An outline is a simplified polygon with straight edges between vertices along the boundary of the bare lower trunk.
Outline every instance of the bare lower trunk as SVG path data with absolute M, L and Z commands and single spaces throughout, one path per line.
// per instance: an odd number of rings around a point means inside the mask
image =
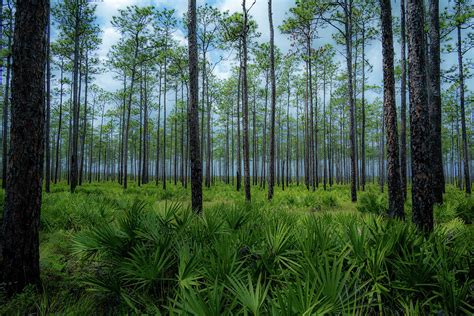
M 13 46 L 12 106 L 11 145 L 8 169 L 5 204 L 2 227 L 2 235 L 0 247 L 0 281 L 5 287 L 8 295 L 21 291 L 27 284 L 40 284 L 39 250 L 39 231 L 42 191 L 43 160 L 44 155 L 45 99 L 45 66 L 46 58 L 45 41 L 49 0 L 17 0 L 16 5 L 14 38 Z

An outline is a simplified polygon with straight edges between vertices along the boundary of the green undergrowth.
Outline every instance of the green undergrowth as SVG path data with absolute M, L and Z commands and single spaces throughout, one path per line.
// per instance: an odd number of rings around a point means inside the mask
M 53 185 L 51 193 L 44 195 L 41 222 L 41 267 L 43 284 L 41 289 L 28 288 L 22 293 L 9 300 L 0 297 L 0 314 L 21 315 L 30 313 L 71 315 L 100 314 L 259 315 L 387 314 L 392 315 L 455 315 L 472 314 L 474 232 L 471 225 L 474 209 L 474 200 L 451 186 L 447 188 L 445 203 L 435 206 L 436 229 L 430 236 L 421 235 L 410 223 L 391 220 L 385 217 L 387 198 L 376 186 L 369 186 L 365 192 L 361 192 L 357 203 L 350 202 L 350 191 L 348 186 L 334 186 L 325 191 L 319 188 L 314 192 L 302 186 L 291 185 L 283 191 L 277 187 L 273 201 L 266 201 L 266 189 L 252 188 L 252 204 L 245 203 L 243 193 L 228 185 L 220 184 L 204 189 L 204 213 L 196 216 L 189 208 L 190 190 L 169 184 L 166 191 L 152 184 L 131 187 L 125 192 L 117 183 L 85 184 L 72 195 L 65 184 Z M 407 219 L 411 218 L 410 201 L 406 199 Z

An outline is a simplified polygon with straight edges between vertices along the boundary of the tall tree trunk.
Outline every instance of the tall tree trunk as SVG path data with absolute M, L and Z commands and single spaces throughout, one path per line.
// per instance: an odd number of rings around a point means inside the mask
M 407 130 L 406 121 L 406 84 L 407 75 L 406 66 L 406 38 L 405 27 L 406 23 L 405 12 L 405 0 L 400 0 L 400 8 L 401 16 L 400 14 L 401 24 L 401 89 L 400 87 L 401 95 L 401 104 L 400 108 L 401 112 L 400 116 L 401 120 L 400 145 L 401 143 L 400 150 L 401 174 L 402 192 L 405 200 L 407 195 L 407 156 L 406 151 L 407 145 L 406 128 Z
M 360 179 L 362 191 L 365 191 L 366 179 L 366 121 L 365 98 L 365 66 L 366 62 L 365 57 L 365 22 L 363 22 L 362 29 L 362 72 L 361 95 L 361 114 L 362 118 L 361 127 L 361 170 Z M 400 1 L 406 1 L 402 0 Z
M 210 188 L 211 184 L 211 163 L 212 159 L 211 158 L 212 154 L 211 133 L 212 129 L 211 124 L 211 108 L 212 110 L 210 99 L 209 101 L 210 96 L 209 91 L 207 91 L 209 88 L 209 79 L 206 75 L 206 81 L 207 83 L 206 88 L 206 92 L 207 100 L 206 98 L 207 116 L 207 152 L 206 157 L 207 155 L 206 164 L 206 177 L 205 182 L 207 187 Z
M 142 183 L 145 184 L 149 182 L 148 175 L 149 171 L 148 164 L 148 141 L 149 137 L 148 132 L 148 102 L 147 71 L 145 68 L 144 75 L 144 85 L 143 116 L 143 146 L 142 151 L 143 151 L 142 174 Z
M 45 77 L 47 13 L 50 4 L 48 0 L 17 0 L 16 5 L 14 39 L 13 45 L 12 108 L 11 145 L 6 188 L 6 194 L 0 248 L 0 283 L 4 284 L 8 295 L 19 292 L 28 284 L 40 284 L 39 251 L 39 231 L 42 191 L 42 181 L 44 156 L 45 100 L 45 88 L 44 81 Z
M 10 101 L 10 81 L 11 71 L 12 57 L 10 52 L 7 56 L 6 77 L 3 104 L 3 117 L 2 140 L 2 149 L 3 154 L 2 159 L 2 188 L 6 188 L 7 176 L 8 154 L 8 133 L 9 129 L 8 124 Z M 13 31 L 13 20 L 12 13 L 10 13 L 10 21 L 9 23 L 10 35 L 8 38 L 8 47 L 10 48 L 12 44 Z
M 286 186 L 288 187 L 290 179 L 289 173 L 290 167 L 290 148 L 291 144 L 290 131 L 290 97 L 291 93 L 290 80 L 290 71 L 288 71 L 288 78 L 287 86 L 288 84 L 287 90 L 288 88 L 287 99 L 287 114 L 286 112 L 287 120 L 287 134 L 286 155 Z
M 350 114 L 350 133 L 351 178 L 351 198 L 352 202 L 357 202 L 357 191 L 356 182 L 357 170 L 356 153 L 355 134 L 356 130 L 355 121 L 355 104 L 353 92 L 353 88 L 352 57 L 352 0 L 344 0 L 345 6 L 345 32 L 347 73 L 348 76 L 347 81 L 348 96 L 349 100 Z
M 431 170 L 430 135 L 431 131 L 429 117 L 429 110 L 427 94 L 427 80 L 425 71 L 427 64 L 425 60 L 424 26 L 423 17 L 424 13 L 423 6 L 423 0 L 408 0 L 407 4 L 408 14 L 407 24 L 408 36 L 408 57 L 410 73 L 410 120 L 412 164 L 412 215 L 413 221 L 421 230 L 430 231 L 433 229 L 433 214 Z
M 269 172 L 268 195 L 268 199 L 272 200 L 274 192 L 275 174 L 275 130 L 276 108 L 276 84 L 275 73 L 274 32 L 273 20 L 272 5 L 272 0 L 268 0 L 268 10 L 270 33 L 270 72 L 271 94 L 270 134 L 270 159 Z
M 79 127 L 79 117 L 80 101 L 78 96 L 79 92 L 78 88 L 79 82 L 79 63 L 80 53 L 79 49 L 80 33 L 80 27 L 81 7 L 77 1 L 76 4 L 75 16 L 74 39 L 73 68 L 73 78 L 72 82 L 73 96 L 72 105 L 73 103 L 72 134 L 72 138 L 70 158 L 70 188 L 71 192 L 74 192 L 78 182 L 78 149 Z
M 162 183 L 163 190 L 166 190 L 166 123 L 167 115 L 166 111 L 167 99 L 167 59 L 165 55 L 164 62 L 164 73 L 163 94 L 163 147 L 163 158 L 162 173 L 162 177 L 163 185 Z
M 191 181 L 192 203 L 192 209 L 196 212 L 200 213 L 202 210 L 202 171 L 200 155 L 199 128 L 199 120 L 198 109 L 199 103 L 198 96 L 199 92 L 198 81 L 198 58 L 196 28 L 196 0 L 188 0 L 188 40 L 189 62 L 189 88 L 190 100 L 188 110 L 189 145 L 190 149 L 191 169 Z
M 99 143 L 98 154 L 97 181 L 101 181 L 101 163 L 102 147 L 103 129 L 105 109 L 105 104 L 103 104 L 102 107 L 101 120 L 99 134 Z M 107 180 L 105 176 L 105 171 L 107 167 L 107 145 L 106 143 L 104 162 L 104 180 Z
M 430 96 L 429 100 L 430 120 L 432 128 L 432 134 L 431 151 L 433 155 L 431 160 L 432 164 L 433 188 L 433 197 L 435 203 L 442 203 L 444 190 L 444 177 L 442 156 L 441 119 L 441 98 L 440 75 L 440 35 L 439 12 L 439 0 L 429 0 L 429 7 L 428 21 L 429 25 L 429 62 L 428 62 L 430 71 L 429 82 Z
M 248 119 L 249 110 L 248 99 L 248 86 L 247 67 L 248 51 L 247 47 L 248 27 L 248 14 L 246 6 L 246 0 L 243 0 L 242 5 L 244 17 L 244 29 L 242 35 L 242 48 L 243 52 L 242 67 L 242 74 L 243 80 L 242 84 L 243 110 L 243 144 L 244 166 L 244 182 L 245 196 L 247 201 L 251 201 L 250 182 L 250 174 L 249 151 L 249 133 L 248 128 L 249 124 Z
M 123 162 L 124 166 L 123 171 L 123 185 L 124 189 L 127 189 L 128 183 L 128 152 L 129 134 L 131 114 L 132 99 L 134 88 L 135 79 L 137 62 L 138 56 L 139 43 L 138 38 L 138 34 L 135 37 L 135 42 L 134 53 L 130 84 L 127 104 L 126 115 L 125 127 L 123 144 Z M 123 92 L 126 93 L 126 90 Z
M 381 8 L 382 43 L 383 63 L 384 91 L 384 115 L 387 134 L 386 138 L 387 144 L 387 158 L 388 164 L 387 168 L 388 198 L 389 204 L 388 215 L 391 217 L 404 218 L 404 209 L 403 198 L 400 181 L 399 152 L 397 123 L 395 87 L 394 70 L 394 58 L 393 41 L 391 4 L 390 0 L 380 0 Z
M 162 82 L 162 67 L 160 64 L 159 77 L 159 82 L 158 95 L 159 97 L 157 115 L 157 129 L 156 136 L 157 134 L 156 141 L 156 161 L 155 176 L 155 180 L 157 187 L 158 185 L 159 180 L 160 162 L 160 147 L 161 149 L 160 142 L 161 138 L 160 137 L 160 122 L 161 124 L 160 116 L 161 112 Z
M 326 136 L 326 66 L 324 63 L 323 68 L 324 66 L 323 73 L 323 165 L 324 163 L 323 170 L 323 186 L 324 190 L 326 190 L 327 182 L 327 167 Z
M 241 146 L 241 135 L 240 130 L 241 126 L 240 113 L 241 89 L 242 83 L 242 67 L 239 67 L 238 83 L 237 92 L 237 140 L 236 145 L 237 153 L 236 157 L 237 161 L 236 190 L 240 192 L 241 184 L 242 169 Z M 239 50 L 239 62 L 242 63 L 242 55 L 240 47 Z
M 262 147 L 261 168 L 261 172 L 260 187 L 263 188 L 265 187 L 266 177 L 266 159 L 267 148 L 266 150 L 267 142 L 267 124 L 268 102 L 268 93 L 269 77 L 269 73 L 267 69 L 265 77 L 265 99 L 264 118 L 262 136 Z
M 89 77 L 88 56 L 88 51 L 86 48 L 85 65 L 86 69 L 85 70 L 85 82 L 84 101 L 84 105 L 83 124 L 82 128 L 83 128 L 81 136 L 81 156 L 80 160 L 79 181 L 79 185 L 82 185 L 83 177 L 84 173 L 85 155 L 85 144 L 87 129 L 88 94 L 88 86 L 89 82 L 88 77 Z
M 62 58 L 61 60 L 60 73 L 60 92 L 59 108 L 58 127 L 56 139 L 55 165 L 54 184 L 58 183 L 58 179 L 60 160 L 60 149 L 62 126 L 62 114 L 63 92 L 63 80 L 64 62 Z
M 456 28 L 457 30 L 457 46 L 458 60 L 459 82 L 459 96 L 460 100 L 461 120 L 462 144 L 463 155 L 464 161 L 464 177 L 466 193 L 471 194 L 471 185 L 469 165 L 469 156 L 467 136 L 466 126 L 465 109 L 465 98 L 464 75 L 463 62 L 462 41 L 461 26 L 461 22 L 459 21 Z M 461 2 L 462 1 L 458 0 L 457 5 L 457 15 L 459 16 L 458 20 L 460 20 L 461 10 Z
M 51 18 L 50 7 L 48 6 L 47 18 L 46 53 L 46 108 L 45 131 L 45 190 L 48 194 L 50 192 L 51 172 L 51 159 L 50 132 L 51 110 L 51 68 L 50 63 L 51 53 L 50 44 L 51 24 L 50 20 Z

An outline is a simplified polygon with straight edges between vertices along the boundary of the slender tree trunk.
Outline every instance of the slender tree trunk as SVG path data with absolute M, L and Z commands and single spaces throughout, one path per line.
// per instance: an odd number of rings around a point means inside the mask
M 242 67 L 239 67 L 238 83 L 237 92 L 237 140 L 236 145 L 237 153 L 236 157 L 237 161 L 236 190 L 240 192 L 241 184 L 242 169 L 241 146 L 241 134 L 240 130 L 241 130 L 240 107 L 241 96 L 242 76 Z M 239 50 L 239 62 L 242 63 L 242 55 L 240 47 Z
M 248 14 L 246 6 L 246 0 L 243 0 L 242 5 L 244 17 L 244 29 L 242 35 L 242 48 L 243 52 L 242 67 L 242 75 L 243 79 L 242 86 L 242 94 L 243 100 L 242 104 L 243 108 L 243 144 L 244 166 L 244 182 L 245 196 L 247 201 L 251 201 L 250 182 L 250 175 L 249 152 L 249 133 L 248 128 L 249 124 L 248 119 L 249 110 L 248 99 L 248 88 L 247 65 L 248 54 L 247 47 L 248 25 Z
M 393 41 L 391 4 L 390 0 L 380 0 L 381 9 L 382 42 L 383 64 L 384 90 L 384 115 L 387 134 L 386 140 L 387 142 L 387 154 L 388 166 L 387 170 L 388 196 L 389 205 L 388 214 L 391 217 L 404 218 L 404 211 L 403 196 L 400 181 L 399 152 L 397 123 L 395 87 L 394 70 L 394 58 Z
M 261 174 L 260 187 L 263 188 L 265 187 L 266 177 L 266 159 L 267 148 L 266 150 L 267 142 L 267 124 L 268 102 L 268 93 L 269 77 L 269 73 L 267 69 L 265 79 L 266 77 L 265 84 L 265 98 L 264 119 L 264 125 L 262 133 L 262 153 Z
M 268 199 L 272 200 L 274 192 L 275 174 L 275 130 L 276 108 L 276 83 L 275 74 L 274 33 L 273 19 L 272 6 L 272 0 L 268 0 L 268 10 L 270 33 L 270 72 L 271 94 L 270 135 L 270 159 L 269 172 L 268 195 Z
M 128 183 L 128 151 L 129 135 L 131 112 L 132 99 L 134 88 L 135 79 L 136 71 L 136 65 L 138 57 L 139 42 L 138 41 L 138 33 L 135 37 L 135 42 L 133 62 L 130 85 L 127 104 L 127 114 L 125 124 L 124 141 L 123 139 L 124 144 L 123 149 L 123 162 L 124 166 L 123 173 L 123 185 L 124 189 L 127 189 Z
M 75 11 L 74 43 L 73 66 L 73 78 L 72 82 L 73 96 L 73 112 L 72 125 L 73 123 L 72 132 L 72 146 L 70 155 L 70 188 L 71 192 L 74 192 L 78 182 L 78 149 L 79 127 L 79 117 L 80 101 L 78 96 L 79 92 L 78 88 L 79 82 L 79 66 L 80 50 L 79 52 L 80 28 L 81 22 L 80 20 L 82 7 L 76 2 L 78 6 Z
M 50 45 L 51 23 L 50 21 L 51 17 L 50 8 L 48 5 L 47 20 L 46 59 L 46 109 L 45 132 L 45 190 L 48 194 L 50 192 L 51 174 L 51 157 L 50 132 L 51 110 L 51 68 L 50 64 L 51 52 Z
M 142 168 L 142 183 L 145 184 L 149 182 L 148 176 L 149 172 L 148 163 L 148 141 L 149 137 L 148 132 L 148 98 L 147 75 L 147 71 L 145 68 L 144 75 L 144 85 L 143 116 L 143 144 L 142 153 L 143 157 Z
M 211 133 L 212 129 L 211 124 L 211 109 L 212 109 L 210 100 L 209 99 L 209 92 L 207 91 L 207 98 L 206 102 L 207 108 L 207 150 L 206 169 L 206 177 L 205 181 L 208 188 L 210 188 L 211 184 L 211 163 L 212 159 L 211 158 L 212 154 Z M 209 79 L 206 75 L 207 87 L 208 90 L 209 84 Z
M 406 23 L 405 12 L 405 0 L 400 0 L 400 8 L 401 16 L 400 14 L 401 24 L 401 104 L 400 108 L 401 112 L 400 116 L 401 118 L 401 130 L 400 134 L 401 142 L 400 140 L 401 145 L 400 150 L 401 174 L 402 192 L 405 200 L 407 195 L 407 156 L 406 151 L 407 145 L 406 128 L 407 130 L 406 121 L 406 81 L 407 77 L 406 64 L 406 38 L 405 27 Z
M 440 75 L 440 36 L 439 13 L 439 0 L 429 0 L 429 12 L 428 16 L 429 30 L 429 62 L 428 62 L 430 71 L 429 82 L 430 96 L 429 100 L 430 120 L 432 128 L 432 140 L 431 144 L 432 160 L 433 192 L 434 203 L 443 203 L 444 183 L 444 177 L 442 156 L 441 119 L 441 98 Z
M 356 130 L 355 123 L 355 104 L 353 92 L 352 55 L 352 0 L 345 0 L 345 5 L 346 15 L 345 13 L 346 51 L 347 75 L 348 75 L 347 82 L 348 96 L 349 100 L 350 114 L 350 133 L 351 171 L 351 198 L 352 202 L 357 202 L 357 193 L 356 180 L 357 170 L 356 153 L 355 134 Z
M 366 179 L 366 121 L 365 98 L 365 66 L 366 62 L 365 57 L 365 22 L 363 22 L 362 31 L 362 72 L 361 95 L 361 114 L 362 118 L 361 129 L 361 170 L 360 179 L 362 191 L 365 191 Z M 406 1 L 402 0 L 400 1 Z
M 83 124 L 82 128 L 83 128 L 81 136 L 81 156 L 80 160 L 79 181 L 79 185 L 82 185 L 84 171 L 85 157 L 85 144 L 87 129 L 88 94 L 88 87 L 89 81 L 88 79 L 89 75 L 88 58 L 88 50 L 86 50 L 85 63 L 86 70 L 85 71 L 85 80 L 84 103 L 84 107 Z
M 63 78 L 64 62 L 65 61 L 61 60 L 60 73 L 60 93 L 59 108 L 58 127 L 56 139 L 55 167 L 54 182 L 55 185 L 58 181 L 58 177 L 60 161 L 59 157 L 60 155 L 60 149 L 62 126 L 62 114 L 63 92 Z
M 5 207 L 3 217 L 0 250 L 0 281 L 4 286 L 8 295 L 19 292 L 28 284 L 40 285 L 39 246 L 39 229 L 42 194 L 42 181 L 45 144 L 44 139 L 45 117 L 45 87 L 46 39 L 47 13 L 50 4 L 48 0 L 17 0 L 16 5 L 14 39 L 13 44 L 12 109 L 12 117 L 10 151 L 6 189 Z
M 459 82 L 459 96 L 460 100 L 461 120 L 462 146 L 464 162 L 464 177 L 466 193 L 471 194 L 471 185 L 469 165 L 469 156 L 467 134 L 466 126 L 465 109 L 465 96 L 464 77 L 462 44 L 461 23 L 462 22 L 458 22 L 456 29 L 457 29 L 457 46 L 458 60 Z M 457 15 L 461 15 L 460 1 L 458 0 L 458 11 Z
M 159 180 L 160 162 L 160 147 L 161 149 L 160 140 L 161 140 L 160 135 L 160 127 L 161 119 L 160 121 L 161 108 L 162 86 L 162 67 L 160 64 L 159 79 L 159 90 L 158 95 L 159 97 L 157 115 L 157 129 L 156 136 L 157 134 L 156 141 L 156 161 L 155 176 L 155 180 L 157 187 L 158 185 Z
M 11 71 L 12 57 L 10 52 L 7 56 L 6 77 L 4 93 L 3 106 L 3 117 L 2 140 L 2 149 L 3 154 L 2 159 L 2 188 L 6 188 L 7 176 L 8 154 L 8 133 L 9 129 L 8 124 L 9 113 L 10 101 L 10 81 Z M 10 48 L 12 44 L 13 31 L 13 20 L 12 13 L 10 13 L 10 35 L 8 38 L 8 47 Z
M 196 212 L 200 213 L 202 210 L 202 171 L 200 155 L 199 128 L 199 120 L 198 109 L 199 103 L 198 96 L 199 92 L 198 81 L 198 57 L 196 31 L 196 0 L 188 0 L 188 40 L 189 62 L 190 101 L 188 109 L 189 144 L 190 148 L 191 168 L 191 181 L 192 203 L 192 209 Z
M 166 190 L 166 123 L 167 115 L 166 111 L 167 99 L 167 59 L 165 55 L 164 62 L 164 68 L 163 99 L 163 152 L 163 159 L 162 172 L 163 190 Z
M 431 167 L 430 138 L 431 131 L 429 117 L 429 110 L 427 94 L 427 80 L 425 71 L 427 64 L 425 60 L 424 26 L 423 19 L 424 12 L 422 0 L 408 0 L 407 4 L 408 14 L 407 24 L 408 34 L 408 57 L 410 73 L 410 120 L 412 164 L 412 215 L 413 221 L 421 230 L 430 231 L 433 229 L 433 215 Z

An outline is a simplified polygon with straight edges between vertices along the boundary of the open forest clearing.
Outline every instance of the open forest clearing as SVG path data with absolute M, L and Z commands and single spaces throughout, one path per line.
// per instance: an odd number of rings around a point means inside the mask
M 435 207 L 435 230 L 429 237 L 420 236 L 412 224 L 386 218 L 387 198 L 376 185 L 370 185 L 355 205 L 350 200 L 349 187 L 342 185 L 310 192 L 303 186 L 291 185 L 283 191 L 277 187 L 272 203 L 266 200 L 266 190 L 253 189 L 253 204 L 246 203 L 243 195 L 230 185 L 218 184 L 203 191 L 203 215 L 194 215 L 189 206 L 189 190 L 170 184 L 166 192 L 152 184 L 140 187 L 132 186 L 125 192 L 117 183 L 84 184 L 75 194 L 69 193 L 66 184 L 53 185 L 51 193 L 44 195 L 40 228 L 40 262 L 42 274 L 42 294 L 38 293 L 31 288 L 0 307 L 0 314 L 11 315 L 37 312 L 41 314 L 125 314 L 129 313 L 215 315 L 250 313 L 255 315 L 352 314 L 364 315 L 379 312 L 410 315 L 429 314 L 442 310 L 458 315 L 472 313 L 472 272 L 474 200 L 452 186 L 448 186 L 444 204 Z M 410 206 L 407 202 L 406 212 L 410 217 Z
M 0 315 L 450 315 L 474 315 L 474 199 L 472 193 L 474 158 L 474 4 L 469 0 L 0 0 Z

